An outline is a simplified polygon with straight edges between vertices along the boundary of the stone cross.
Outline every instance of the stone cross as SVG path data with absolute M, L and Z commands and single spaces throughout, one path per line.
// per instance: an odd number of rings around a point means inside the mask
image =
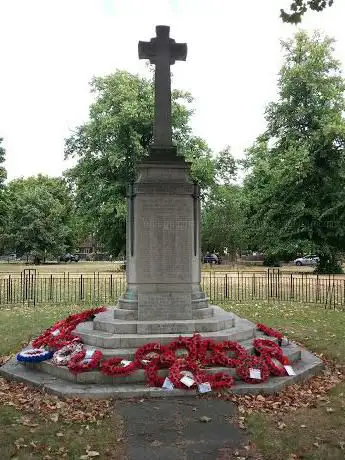
M 187 45 L 184 43 L 177 43 L 169 37 L 170 26 L 156 26 L 156 37 L 147 42 L 139 41 L 138 47 L 139 59 L 149 59 L 151 64 L 155 64 L 155 109 L 154 132 L 154 145 L 158 146 L 167 147 L 172 145 L 171 99 L 171 85 L 170 66 L 174 64 L 176 60 L 186 60 L 187 52 Z

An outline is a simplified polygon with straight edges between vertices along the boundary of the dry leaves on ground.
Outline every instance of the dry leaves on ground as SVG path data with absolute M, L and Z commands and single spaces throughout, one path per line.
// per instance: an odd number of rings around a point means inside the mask
M 110 415 L 111 407 L 111 400 L 94 400 L 75 398 L 71 398 L 62 400 L 55 396 L 51 396 L 40 390 L 22 383 L 14 382 L 9 382 L 0 377 L 0 399 L 2 404 L 15 407 L 16 409 L 35 414 L 40 414 L 43 419 L 50 420 L 56 423 L 60 418 L 66 421 L 79 422 L 95 422 L 100 419 L 106 418 Z
M 327 394 L 333 387 L 345 380 L 345 367 L 337 365 L 330 365 L 321 375 L 312 377 L 311 379 L 300 384 L 292 385 L 283 390 L 277 395 L 271 395 L 267 396 L 259 395 L 239 395 L 235 394 L 227 395 L 226 398 L 237 404 L 240 412 L 249 414 L 258 411 L 275 414 L 297 410 L 298 408 L 315 407 L 319 401 L 328 401 Z M 326 412 L 332 412 L 333 408 L 328 408 Z

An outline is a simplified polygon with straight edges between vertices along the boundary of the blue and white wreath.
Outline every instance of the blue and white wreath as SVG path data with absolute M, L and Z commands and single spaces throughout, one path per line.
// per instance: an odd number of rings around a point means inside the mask
M 28 349 L 21 352 L 17 354 L 17 360 L 23 362 L 38 362 L 46 360 L 51 359 L 53 355 L 53 351 L 48 351 L 42 348 L 31 348 L 33 349 Z

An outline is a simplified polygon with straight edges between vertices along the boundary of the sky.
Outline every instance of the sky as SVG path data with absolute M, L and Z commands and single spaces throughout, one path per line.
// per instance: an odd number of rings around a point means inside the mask
M 204 138 L 215 153 L 229 144 L 236 158 L 242 157 L 245 150 L 265 128 L 264 111 L 267 103 L 276 98 L 277 79 L 282 60 L 280 40 L 292 37 L 299 30 L 296 26 L 283 24 L 279 16 L 280 9 L 289 6 L 290 0 L 0 0 L 0 137 L 4 138 L 8 179 L 41 173 L 56 176 L 72 165 L 71 161 L 64 161 L 64 141 L 75 127 L 88 120 L 88 111 L 92 98 L 89 89 L 89 83 L 93 76 L 107 75 L 119 69 L 141 74 L 146 74 L 145 62 L 138 59 L 137 42 L 155 36 L 155 25 L 170 25 L 172 38 L 179 42 L 188 42 L 187 62 L 177 62 L 173 67 L 173 87 L 190 91 L 195 98 L 192 125 L 194 133 Z M 316 29 L 323 31 L 336 39 L 336 56 L 345 68 L 345 1 L 335 0 L 334 6 L 321 13 L 307 13 L 300 28 L 311 32 Z

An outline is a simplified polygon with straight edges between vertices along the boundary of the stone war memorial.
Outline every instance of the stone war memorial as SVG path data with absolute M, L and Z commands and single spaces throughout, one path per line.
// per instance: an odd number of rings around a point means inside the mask
M 32 342 L 28 348 L 0 368 L 2 376 L 31 383 L 57 395 L 101 398 L 112 396 L 120 398 L 150 396 L 169 396 L 208 392 L 223 388 L 227 391 L 243 393 L 274 393 L 289 384 L 309 377 L 323 369 L 322 361 L 306 350 L 302 349 L 273 329 L 258 325 L 210 303 L 201 288 L 200 209 L 199 186 L 193 183 L 189 175 L 189 165 L 179 153 L 172 140 L 171 93 L 171 67 L 177 61 L 186 61 L 188 45 L 172 40 L 169 26 L 156 26 L 156 36 L 149 41 L 140 41 L 138 47 L 139 59 L 149 60 L 155 67 L 155 92 L 154 139 L 148 155 L 139 166 L 137 181 L 129 186 L 127 230 L 127 288 L 115 306 L 107 306 L 72 316 L 55 324 Z

